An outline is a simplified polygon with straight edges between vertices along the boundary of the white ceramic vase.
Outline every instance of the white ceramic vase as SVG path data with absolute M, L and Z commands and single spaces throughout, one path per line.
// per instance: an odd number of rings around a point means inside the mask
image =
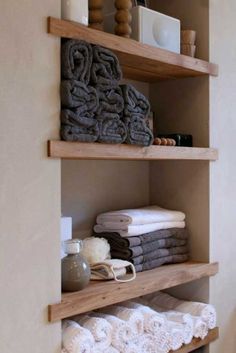
M 73 21 L 80 23 L 84 25 L 88 26 L 88 0 L 62 0 L 61 6 L 62 14 L 62 19 Z

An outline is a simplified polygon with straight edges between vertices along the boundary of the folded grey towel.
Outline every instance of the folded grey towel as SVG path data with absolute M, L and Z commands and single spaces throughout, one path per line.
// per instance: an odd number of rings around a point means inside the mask
M 164 257 L 154 260 L 141 264 L 137 265 L 135 265 L 136 272 L 140 272 L 153 269 L 161 266 L 165 264 L 169 264 L 180 263 L 188 261 L 189 257 L 189 255 L 188 254 L 185 254 L 181 255 L 172 255 Z
M 146 123 L 144 119 L 138 115 L 133 115 L 129 117 L 128 116 L 123 118 L 123 120 L 127 128 L 127 136 L 126 143 L 128 144 L 145 146 L 149 146 L 153 144 L 154 139 L 152 131 L 148 128 Z
M 88 84 L 90 80 L 90 74 L 93 56 L 92 47 L 89 43 L 82 41 L 71 39 L 66 41 L 62 44 L 61 53 L 61 59 L 62 75 L 64 79 L 72 79 L 80 81 L 86 84 Z
M 123 111 L 124 107 L 124 102 L 122 94 L 122 92 L 119 86 L 114 86 L 99 85 L 94 88 L 96 88 L 99 100 L 99 106 L 96 113 L 98 117 L 102 115 L 104 112 L 107 113 L 112 113 L 119 114 Z
M 94 45 L 93 48 L 93 61 L 91 69 L 91 83 L 94 85 L 109 85 L 113 84 L 115 86 L 122 77 L 122 74 L 118 58 L 113 52 L 105 48 Z
M 76 108 L 76 112 L 81 115 L 86 112 L 89 113 L 94 113 L 98 108 L 98 98 L 97 91 L 92 87 L 87 85 L 82 82 L 75 80 L 63 80 L 61 83 L 61 102 L 63 107 L 70 108 Z
M 94 142 L 98 139 L 99 133 L 98 121 L 91 116 L 87 113 L 81 116 L 75 112 L 71 110 L 62 110 L 61 115 L 61 137 L 63 140 L 70 141 L 93 142 Z
M 187 240 L 189 235 L 188 236 L 188 232 L 186 228 L 183 229 L 179 228 L 171 228 L 169 229 L 159 230 L 149 233 L 138 236 L 132 237 L 126 237 L 128 238 L 121 237 L 119 233 L 107 233 L 109 232 L 98 233 L 94 232 L 93 235 L 96 237 L 101 237 L 107 239 L 111 247 L 113 247 L 128 248 L 137 246 L 155 241 L 159 239 L 171 238 L 171 237 L 176 239 Z
M 127 85 L 122 85 L 120 86 L 122 90 L 124 101 L 125 106 L 124 107 L 124 116 L 140 115 L 140 116 L 144 118 L 147 117 L 150 111 L 150 105 L 148 99 L 133 86 L 129 84 Z
M 130 260 L 135 257 L 149 253 L 159 249 L 166 249 L 174 247 L 187 246 L 187 240 L 182 240 L 171 238 L 167 238 L 169 239 L 160 239 L 150 243 L 143 244 L 139 246 L 127 248 L 115 247 L 111 247 L 111 253 L 113 258 L 120 258 L 128 260 Z
M 127 134 L 126 128 L 124 124 L 120 119 L 119 115 L 110 113 L 103 113 L 103 115 L 102 119 L 98 119 L 99 123 L 99 136 L 98 141 L 103 143 L 120 144 L 124 142 L 126 138 Z
M 153 251 L 136 257 L 132 257 L 130 260 L 134 265 L 145 264 L 143 263 L 149 262 L 153 260 L 172 255 L 183 255 L 188 253 L 188 246 L 178 246 L 180 247 L 165 248 L 161 249 L 157 249 Z M 120 257 L 122 259 L 126 260 L 126 258 Z M 115 258 L 115 256 L 113 256 L 111 257 Z

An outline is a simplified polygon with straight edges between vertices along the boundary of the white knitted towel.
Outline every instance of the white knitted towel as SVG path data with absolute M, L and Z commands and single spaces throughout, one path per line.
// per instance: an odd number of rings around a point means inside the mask
M 82 327 L 77 323 L 73 321 L 69 320 L 65 320 L 62 325 L 62 340 L 63 346 L 68 352 L 69 353 L 93 353 L 94 341 L 94 339 L 91 333 L 86 329 Z
M 180 301 L 180 303 L 176 308 L 176 310 L 186 313 L 189 313 L 194 316 L 200 316 L 204 322 L 206 322 L 207 325 L 209 329 L 212 329 L 216 327 L 216 311 L 214 307 L 212 306 L 213 305 L 196 302 Z
M 175 311 L 168 311 L 163 313 L 169 322 L 170 321 L 174 323 L 180 327 L 183 333 L 184 342 L 185 344 L 189 344 L 192 340 L 194 335 L 194 327 L 193 320 L 191 316 L 191 315 Z
M 134 334 L 129 324 L 129 323 L 126 322 L 114 316 L 99 312 L 94 312 L 96 313 L 91 313 L 90 316 L 98 317 L 103 318 L 109 322 L 112 327 L 112 336 L 111 334 L 112 346 L 115 347 L 118 351 L 122 351 L 124 348 L 128 343 L 128 342 L 134 338 Z
M 208 332 L 208 327 L 206 323 L 200 318 L 202 317 L 192 316 L 191 316 L 193 321 L 194 329 L 194 337 L 203 339 L 207 336 Z
M 181 328 L 181 327 L 178 326 L 179 324 L 169 321 L 168 323 L 168 327 L 170 332 L 171 338 L 171 349 L 174 350 L 178 350 L 183 345 L 184 341 L 183 332 Z
M 73 320 L 80 324 L 83 327 L 89 330 L 93 336 L 95 340 L 96 345 L 96 349 L 100 349 L 104 351 L 107 348 L 111 345 L 112 337 L 112 327 L 106 319 L 95 317 L 91 317 L 88 315 L 84 315 L 82 316 L 77 316 L 73 318 Z
M 143 353 L 143 352 L 148 353 L 156 353 L 157 351 L 157 344 L 155 338 L 155 336 L 150 334 L 143 334 L 135 339 L 134 342 L 139 348 L 139 351 Z
M 139 311 L 135 309 L 130 309 L 125 307 L 119 306 L 114 306 L 116 305 L 102 309 L 101 310 L 101 311 L 115 316 L 124 321 L 128 322 L 135 335 L 142 335 L 144 332 L 144 319 L 143 315 Z

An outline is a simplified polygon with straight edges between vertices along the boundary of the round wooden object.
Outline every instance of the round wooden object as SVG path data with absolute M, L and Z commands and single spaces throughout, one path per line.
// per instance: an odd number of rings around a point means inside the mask
M 102 9 L 104 4 L 104 0 L 89 0 L 89 9 Z
M 104 0 L 89 0 L 89 26 L 92 28 L 99 30 L 103 30 L 103 8 Z
M 115 34 L 125 37 L 129 38 L 132 32 L 130 24 L 132 20 L 132 16 L 131 15 L 130 10 L 132 7 L 132 1 L 130 0 L 116 0 L 115 2 L 115 6 L 117 10 L 115 17 L 117 24 L 115 27 Z

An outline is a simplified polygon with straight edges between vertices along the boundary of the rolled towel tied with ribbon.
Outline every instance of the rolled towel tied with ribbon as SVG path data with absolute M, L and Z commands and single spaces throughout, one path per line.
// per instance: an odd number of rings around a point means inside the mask
M 119 61 L 117 57 L 113 52 L 108 49 L 95 45 L 93 48 L 93 62 L 91 68 L 91 84 L 96 85 L 94 86 L 101 85 L 106 85 L 104 86 L 110 85 L 117 86 L 118 82 L 122 77 L 122 72 L 120 66 Z
M 77 114 L 81 115 L 85 113 L 91 114 L 96 112 L 98 108 L 98 101 L 99 103 L 97 92 L 93 87 L 87 85 L 80 81 L 74 80 L 63 80 L 61 83 L 61 90 L 60 88 L 61 96 L 61 102 L 63 107 L 68 108 L 72 108 L 76 109 Z
M 93 142 L 97 141 L 99 134 L 99 129 L 97 120 L 90 115 L 86 113 L 81 116 L 74 111 L 66 109 L 61 111 L 61 136 L 62 140 L 69 141 Z
M 112 337 L 112 327 L 106 319 L 95 317 L 91 317 L 88 315 L 79 315 L 74 317 L 73 316 L 73 320 L 80 324 L 83 327 L 90 331 L 94 338 L 97 351 L 99 348 L 102 352 L 103 351 L 108 348 L 111 344 L 112 340 L 111 335 Z
M 93 353 L 94 341 L 94 339 L 90 331 L 82 327 L 77 323 L 73 321 L 69 320 L 65 320 L 62 325 L 62 338 L 63 346 L 68 352 L 69 353 Z
M 71 39 L 66 41 L 62 44 L 61 53 L 61 57 L 62 77 L 65 79 L 78 80 L 86 84 L 88 84 L 90 80 L 90 74 L 93 56 L 92 47 L 90 44 L 84 41 Z

